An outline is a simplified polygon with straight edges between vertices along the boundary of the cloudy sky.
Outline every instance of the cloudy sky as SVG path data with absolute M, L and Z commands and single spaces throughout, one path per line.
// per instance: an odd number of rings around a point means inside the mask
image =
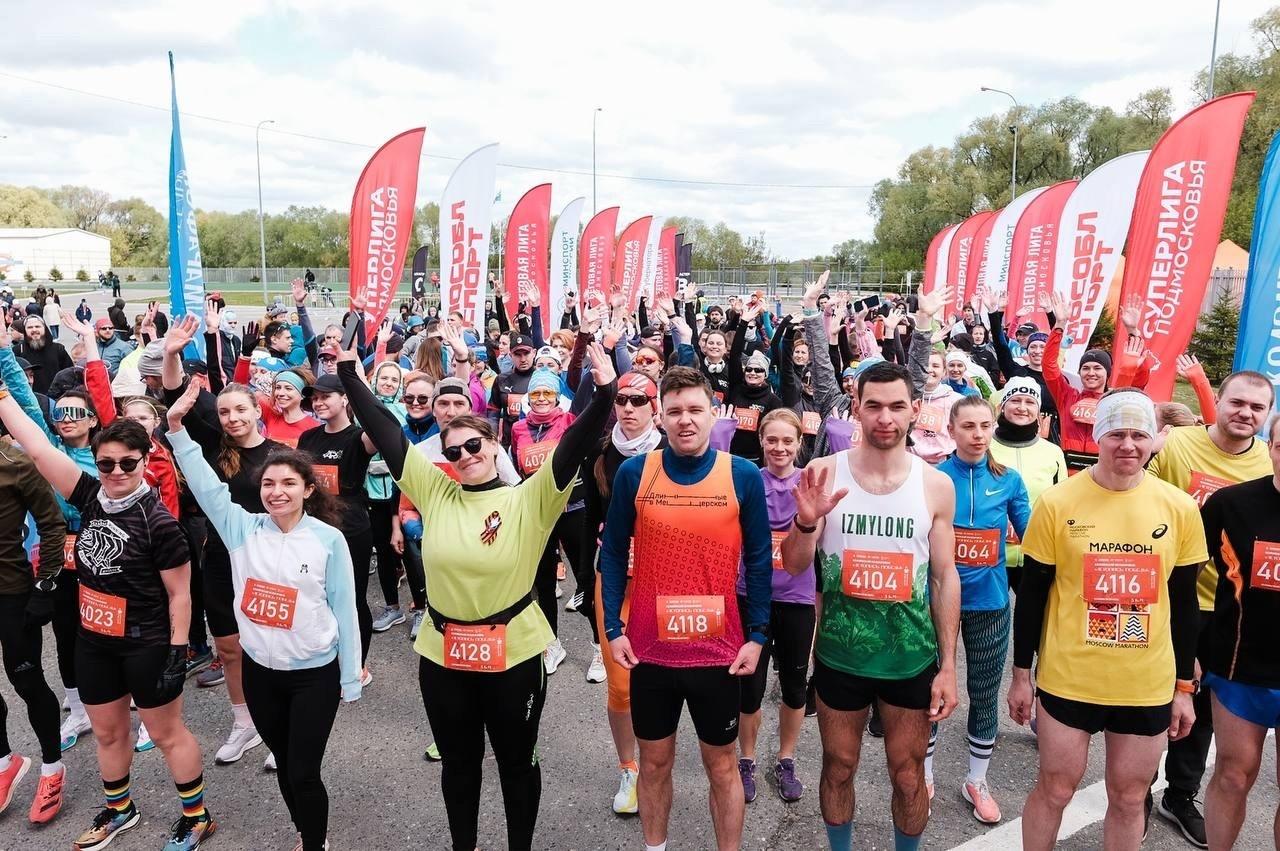
M 778 256 L 809 256 L 849 237 L 870 237 L 869 188 L 921 145 L 946 145 L 977 116 L 1006 108 L 1004 97 L 978 91 L 982 85 L 1007 89 L 1026 104 L 1072 95 L 1120 109 L 1142 89 L 1170 86 L 1179 111 L 1190 107 L 1192 75 L 1209 62 L 1214 0 L 1042 0 L 1038 3 L 930 0 L 818 2 L 465 3 L 446 13 L 442 3 L 346 0 L 222 0 L 212 3 L 5 0 L 5 42 L 0 52 L 0 175 L 0 183 L 46 186 L 89 184 L 119 197 L 138 195 L 165 211 L 169 129 L 166 49 L 175 51 L 184 137 L 195 202 L 203 208 L 235 211 L 257 207 L 254 124 L 272 118 L 261 134 L 264 203 L 269 212 L 294 204 L 348 208 L 355 179 L 374 147 L 403 128 L 427 125 L 418 201 L 437 200 L 456 161 L 479 145 L 500 141 L 496 218 L 507 213 L 524 190 L 545 180 L 554 183 L 553 211 L 580 194 L 592 208 L 592 117 L 598 106 L 598 207 L 620 204 L 624 221 L 645 214 L 696 216 L 764 237 Z M 1225 0 L 1218 52 L 1252 50 L 1249 21 L 1280 0 Z

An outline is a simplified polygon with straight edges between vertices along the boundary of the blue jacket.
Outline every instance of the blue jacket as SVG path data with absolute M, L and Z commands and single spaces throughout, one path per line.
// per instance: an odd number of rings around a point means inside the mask
M 1030 502 L 1024 482 L 1016 470 L 1007 467 L 1002 476 L 996 477 L 991 471 L 985 456 L 977 465 L 969 464 L 953 454 L 938 464 L 937 468 L 953 480 L 956 496 L 954 527 L 958 530 L 958 552 L 956 562 L 962 588 L 961 611 L 988 611 L 1001 609 L 1009 605 L 1009 592 L 1005 558 L 1006 531 L 1011 523 L 1020 538 L 1024 534 L 1030 515 Z M 992 530 L 996 532 L 997 552 L 988 555 L 978 552 L 981 546 L 959 540 L 960 530 Z M 966 553 L 972 553 L 971 560 L 988 563 L 971 566 L 964 563 Z

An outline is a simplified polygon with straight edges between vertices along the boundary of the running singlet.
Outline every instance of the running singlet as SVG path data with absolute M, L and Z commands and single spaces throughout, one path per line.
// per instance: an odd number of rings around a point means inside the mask
M 1047 692 L 1065 699 L 1110 706 L 1160 706 L 1170 702 L 1175 678 L 1175 662 L 1170 632 L 1167 581 L 1174 566 L 1197 565 L 1208 559 L 1200 514 L 1192 498 L 1149 474 L 1132 490 L 1117 493 L 1100 487 L 1086 470 L 1044 493 L 1033 509 L 1022 548 L 1028 557 L 1056 567 L 1040 643 L 1036 683 Z
M 1247 451 L 1238 455 L 1230 455 L 1219 449 L 1209 436 L 1207 426 L 1183 426 L 1172 429 L 1163 447 L 1147 467 L 1155 476 L 1190 494 L 1201 508 L 1213 492 L 1227 485 L 1273 475 L 1266 442 L 1255 438 Z M 1197 586 L 1200 610 L 1213 611 L 1218 577 L 1216 566 L 1211 561 L 1199 572 Z
M 848 488 L 849 492 L 828 516 L 815 551 L 823 602 L 815 653 L 825 665 L 851 675 L 894 680 L 907 679 L 922 672 L 937 660 L 937 643 L 928 600 L 930 514 L 923 483 L 923 460 L 912 455 L 910 473 L 894 493 L 872 495 L 861 488 L 851 473 L 849 450 L 833 455 L 836 474 L 832 491 Z
M 676 668 L 732 664 L 744 642 L 735 589 L 742 550 L 741 528 L 729 453 L 717 451 L 711 472 L 697 484 L 681 485 L 669 479 L 662 465 L 662 449 L 647 454 L 635 501 L 634 546 L 635 555 L 629 618 L 625 629 L 634 652 L 641 661 Z

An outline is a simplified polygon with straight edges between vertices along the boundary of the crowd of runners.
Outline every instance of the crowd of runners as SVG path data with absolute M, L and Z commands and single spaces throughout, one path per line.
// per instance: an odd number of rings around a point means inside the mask
M 893 847 L 919 848 L 936 794 L 961 796 L 984 825 L 1002 821 L 1001 800 L 1021 803 L 1023 848 L 1049 849 L 1085 771 L 1091 737 L 1105 734 L 1105 848 L 1137 849 L 1155 810 L 1197 847 L 1230 849 L 1239 835 L 1267 736 L 1280 712 L 1280 427 L 1269 377 L 1238 371 L 1213 388 L 1193 357 L 1178 360 L 1200 410 L 1145 395 L 1151 360 L 1138 333 L 1139 305 L 1121 304 L 1118 355 L 1090 349 L 1072 374 L 1061 363 L 1069 304 L 1042 299 L 1048 328 L 1005 314 L 1005 298 L 984 293 L 954 316 L 948 288 L 903 298 L 828 292 L 823 274 L 790 314 L 762 294 L 713 305 L 692 288 L 627 309 L 622 296 L 592 293 L 546 324 L 536 294 L 510 308 L 495 296 L 483 328 L 415 302 L 374 326 L 357 299 L 340 325 L 313 326 L 302 280 L 260 320 L 242 324 L 214 293 L 201 316 L 168 317 L 154 305 L 130 324 L 118 303 L 107 319 L 11 307 L 0 314 L 0 637 L 5 672 L 39 744 L 39 760 L 11 751 L 4 726 L 18 721 L 0 701 L 0 813 L 22 793 L 35 826 L 59 817 L 68 779 L 61 753 L 96 746 L 103 807 L 60 815 L 84 823 L 75 850 L 101 850 L 142 819 L 129 779 L 135 752 L 160 750 L 180 800 L 165 851 L 192 851 L 213 837 L 219 825 L 203 794 L 207 765 L 235 763 L 261 744 L 304 851 L 328 848 L 329 804 L 321 765 L 341 701 L 358 701 L 378 668 L 370 637 L 401 625 L 414 642 L 419 683 L 453 849 L 534 847 L 542 784 L 537 745 L 548 681 L 569 653 L 559 637 L 561 609 L 585 617 L 592 639 L 585 679 L 600 686 L 600 734 L 612 737 L 619 769 L 613 798 L 575 789 L 575 805 L 639 815 L 636 848 L 741 847 L 745 809 L 764 788 L 793 803 L 815 784 L 831 851 L 854 847 L 857 779 L 866 734 L 882 739 L 892 793 Z M 667 840 L 679 722 L 687 708 L 707 778 L 710 831 Z M 1036 732 L 1040 765 L 1033 789 L 1003 784 L 996 744 L 1002 712 Z M 184 723 L 183 688 L 226 684 L 225 744 L 208 756 Z M 487 747 L 498 770 L 507 834 L 481 837 L 477 817 Z M 933 774 L 938 739 L 958 735 L 961 705 L 970 760 L 963 776 Z M 798 765 L 795 750 L 806 715 L 817 715 L 822 765 Z M 41 661 L 45 625 L 52 625 L 61 702 Z M 762 716 L 776 714 L 777 742 L 761 742 Z M 376 613 L 368 605 L 371 574 L 383 600 Z M 1150 792 L 1165 752 L 1165 790 Z M 773 668 L 782 701 L 765 700 Z M 1214 732 L 1217 762 L 1203 783 Z

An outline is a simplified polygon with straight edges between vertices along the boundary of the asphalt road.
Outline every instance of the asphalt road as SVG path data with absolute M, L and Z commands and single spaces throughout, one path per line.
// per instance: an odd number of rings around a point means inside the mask
M 447 825 L 439 787 L 441 765 L 421 760 L 429 736 L 417 686 L 416 663 L 405 625 L 375 636 L 369 664 L 376 679 L 358 703 L 341 707 L 327 752 L 324 770 L 330 793 L 330 836 L 333 849 L 448 849 Z M 561 613 L 561 633 L 570 657 L 549 681 L 540 747 L 543 770 L 543 793 L 536 847 L 543 849 L 642 849 L 638 819 L 615 817 L 609 806 L 618 778 L 604 711 L 605 687 L 584 682 L 591 651 L 588 626 L 578 614 Z M 294 848 L 295 839 L 273 775 L 262 770 L 265 748 L 256 749 L 234 766 L 214 766 L 211 758 L 231 724 L 225 688 L 197 689 L 190 680 L 185 714 L 205 753 L 207 801 L 221 828 L 208 847 L 236 851 Z M 777 686 L 770 686 L 761 733 L 759 797 L 748 807 L 743 846 L 754 849 L 823 849 L 826 842 L 816 794 L 821 752 L 816 719 L 807 719 L 798 749 L 798 775 L 807 787 L 802 801 L 784 805 L 767 783 L 776 739 Z M 69 770 L 65 810 L 43 830 L 30 827 L 25 817 L 36 782 L 29 774 L 0 820 L 0 851 L 67 848 L 102 804 L 91 734 L 64 756 Z M 1019 848 L 1016 828 L 994 833 L 974 820 L 957 790 L 967 767 L 963 691 L 960 711 L 943 726 L 935 765 L 937 793 L 924 844 L 925 848 Z M 705 782 L 688 718 L 681 725 L 669 846 L 673 850 L 712 848 Z M 158 750 L 135 757 L 132 793 L 144 816 L 141 826 L 112 844 L 112 851 L 160 848 L 178 809 L 176 794 Z M 1034 782 L 1038 758 L 1033 735 L 1004 719 L 989 777 L 1007 823 L 1020 817 L 1023 798 Z M 858 809 L 855 848 L 891 848 L 890 791 L 880 743 L 868 738 L 857 783 Z M 1238 849 L 1271 849 L 1271 817 L 1278 804 L 1275 751 L 1269 743 Z M 501 798 L 492 758 L 487 761 L 481 815 L 481 847 L 487 851 L 505 847 Z M 1102 845 L 1101 811 L 1084 806 L 1080 794 L 1072 808 L 1083 827 L 1058 844 L 1065 849 L 1095 849 Z M 9 707 L 8 730 L 13 749 L 28 755 L 38 753 L 31 731 L 7 681 L 0 680 L 0 691 Z M 1169 825 L 1154 815 L 1145 849 L 1190 848 Z M 1102 781 L 1102 737 L 1095 737 L 1083 788 Z M 47 634 L 45 669 L 59 696 L 51 635 Z M 382 602 L 374 581 L 369 596 L 376 615 Z M 92 301 L 96 316 L 106 311 Z

